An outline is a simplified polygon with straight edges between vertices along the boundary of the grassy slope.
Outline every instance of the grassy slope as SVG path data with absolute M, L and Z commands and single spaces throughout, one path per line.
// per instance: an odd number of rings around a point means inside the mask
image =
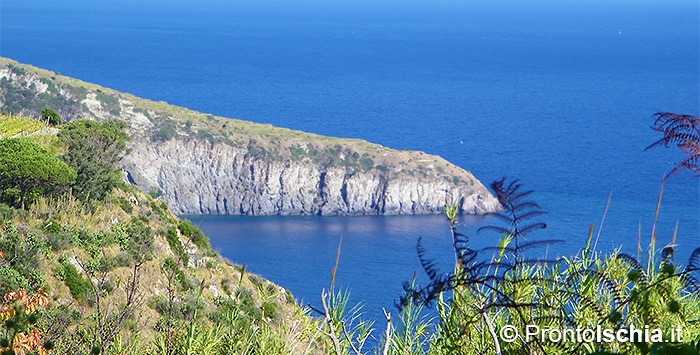
M 128 245 L 128 226 L 141 223 L 152 231 L 153 246 L 151 255 L 139 269 L 137 309 L 119 329 L 123 340 L 137 334 L 138 342 L 148 348 L 156 335 L 155 326 L 166 318 L 158 308 L 162 306 L 172 290 L 176 310 L 193 306 L 201 289 L 199 318 L 201 324 L 213 326 L 208 317 L 216 314 L 222 301 L 238 307 L 241 315 L 256 327 L 271 325 L 272 329 L 295 327 L 300 333 L 304 328 L 298 324 L 311 324 L 288 291 L 254 274 L 246 273 L 244 267 L 233 264 L 206 246 L 200 248 L 182 233 L 177 233 L 177 237 L 190 261 L 187 267 L 180 259 L 176 273 L 164 272 L 162 266 L 166 259 L 178 260 L 179 256 L 166 238 L 169 230 L 178 231 L 182 221 L 170 211 L 164 203 L 153 199 L 136 188 L 127 186 L 113 192 L 104 202 L 82 203 L 69 196 L 54 198 L 37 197 L 32 200 L 27 211 L 15 210 L 0 202 L 0 243 L 5 243 L 13 236 L 19 236 L 22 246 L 29 243 L 37 249 L 25 249 L 25 253 L 31 253 L 38 256 L 38 264 L 32 266 L 44 276 L 40 285 L 51 297 L 50 309 L 66 306 L 85 317 L 65 328 L 70 332 L 66 334 L 48 332 L 48 337 L 57 336 L 57 344 L 74 334 L 81 334 L 74 327 L 85 329 L 95 325 L 91 318 L 97 311 L 94 297 L 78 297 L 73 294 L 61 265 L 72 264 L 86 282 L 90 278 L 94 285 L 109 284 L 108 291 L 102 295 L 100 306 L 109 312 L 118 312 L 126 302 L 128 285 L 133 273 L 134 258 Z M 19 122 L 32 129 L 33 133 L 22 132 L 18 133 L 55 152 L 61 151 L 53 129 L 34 130 L 34 123 L 23 119 Z M 181 332 L 188 321 L 186 315 L 175 329 Z M 0 117 L 0 123 L 13 118 Z M 175 275 L 170 284 L 168 275 Z
M 167 296 L 167 275 L 161 271 L 161 265 L 166 257 L 178 258 L 165 239 L 166 227 L 176 225 L 179 221 L 175 215 L 161 208 L 162 213 L 154 212 L 154 206 L 165 207 L 161 202 L 155 202 L 149 196 L 137 191 L 119 191 L 92 211 L 73 199 L 48 200 L 41 198 L 32 205 L 29 212 L 16 211 L 16 215 L 2 222 L 10 221 L 24 237 L 33 232 L 48 244 L 42 256 L 39 270 L 45 275 L 45 286 L 58 306 L 76 302 L 66 283 L 57 278 L 55 270 L 59 267 L 61 259 L 66 259 L 85 275 L 78 265 L 94 262 L 103 257 L 117 258 L 127 253 L 115 243 L 99 247 L 98 257 L 90 256 L 94 248 L 79 241 L 81 233 L 96 234 L 112 234 L 116 225 L 126 226 L 134 218 L 146 221 L 146 225 L 155 231 L 153 257 L 140 268 L 140 289 L 144 303 L 139 311 L 142 315 L 143 327 L 148 337 L 159 316 L 154 307 L 153 302 L 157 296 Z M 291 315 L 297 307 L 287 291 L 257 276 L 246 272 L 241 280 L 241 268 L 215 253 L 210 253 L 197 247 L 181 235 L 180 239 L 192 259 L 199 259 L 195 266 L 185 267 L 180 264 L 180 268 L 189 279 L 190 286 L 204 282 L 202 297 L 211 312 L 214 307 L 214 300 L 219 296 L 236 300 L 236 291 L 239 286 L 250 291 L 257 307 L 262 305 L 262 296 L 278 305 L 282 317 Z M 104 274 L 113 285 L 118 280 L 123 280 L 122 288 L 131 275 L 133 263 L 118 265 Z M 116 290 L 106 297 L 105 302 L 114 305 L 122 304 L 125 300 L 124 292 Z M 197 294 L 196 288 L 188 290 L 175 283 L 177 298 L 183 298 Z M 120 205 L 118 198 L 126 198 L 139 203 L 128 202 L 134 210 L 130 213 L 125 212 Z M 42 229 L 49 223 L 60 224 L 61 231 L 53 234 Z M 89 312 L 93 309 L 85 300 L 79 300 L 77 308 Z M 65 243 L 58 242 L 57 238 L 66 239 Z M 101 278 L 102 274 L 98 272 L 94 277 Z

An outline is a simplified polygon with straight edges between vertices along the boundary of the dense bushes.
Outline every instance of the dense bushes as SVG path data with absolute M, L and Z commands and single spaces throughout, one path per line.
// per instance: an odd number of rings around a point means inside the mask
M 190 239 L 196 246 L 205 251 L 212 252 L 209 240 L 199 229 L 191 225 L 191 223 L 187 221 L 182 221 L 178 224 L 178 228 L 184 236 Z
M 43 286 L 44 282 L 44 278 L 38 269 L 41 256 L 46 250 L 46 245 L 41 237 L 30 231 L 19 231 L 12 222 L 8 220 L 2 223 L 0 227 L 0 250 L 5 254 L 2 263 L 5 266 L 0 268 L 0 285 L 3 290 L 9 289 L 16 290 L 20 289 L 35 290 Z
M 65 261 L 57 266 L 56 275 L 63 280 L 69 289 L 71 294 L 75 299 L 83 301 L 87 298 L 88 293 L 91 289 L 91 285 L 89 281 L 85 280 L 80 274 L 74 265 L 66 261 Z
M 53 126 L 59 125 L 63 122 L 60 116 L 57 112 L 50 108 L 45 108 L 40 112 L 40 116 L 41 120 L 45 120 L 49 124 Z
M 700 326 L 695 320 L 700 312 L 699 290 L 700 248 L 693 252 L 687 266 L 676 266 L 673 261 L 674 246 L 666 246 L 659 255 L 653 242 L 650 247 L 649 260 L 642 262 L 624 253 L 615 253 L 607 257 L 592 254 L 592 225 L 587 245 L 580 254 L 572 258 L 553 259 L 531 258 L 526 251 L 556 242 L 552 240 L 523 240 L 525 234 L 544 227 L 543 223 L 528 221 L 542 214 L 533 201 L 524 199 L 532 191 L 520 191 L 517 182 L 508 184 L 501 180 L 492 185 L 505 211 L 497 216 L 507 225 L 485 227 L 480 230 L 495 230 L 503 236 L 498 246 L 476 250 L 470 248 L 467 237 L 456 230 L 455 209 L 448 208 L 456 261 L 454 270 L 446 273 L 438 270 L 419 242 L 418 253 L 430 281 L 426 287 L 405 284 L 406 293 L 400 303 L 404 310 L 436 303 L 440 325 L 433 334 L 426 330 L 425 323 L 413 318 L 412 327 L 423 330 L 403 339 L 422 339 L 429 345 L 428 354 L 509 354 L 514 353 L 559 354 L 563 353 L 578 354 L 596 353 L 603 354 L 669 354 L 682 349 L 689 354 L 697 354 L 694 344 L 700 339 Z M 529 329 L 595 329 L 600 326 L 604 329 L 659 329 L 659 336 L 635 341 L 605 341 L 595 337 L 588 341 L 558 342 L 544 336 L 526 337 Z M 520 337 L 505 341 L 502 330 L 507 327 Z M 423 350 L 415 347 L 411 354 L 422 354 Z M 679 330 L 683 336 L 682 340 L 672 335 Z
M 154 237 L 154 232 L 152 228 L 136 217 L 133 217 L 130 222 L 126 225 L 119 223 L 112 226 L 113 235 L 111 235 L 115 242 L 135 260 L 148 260 L 152 257 Z
M 60 158 L 77 171 L 77 178 L 72 185 L 72 193 L 78 198 L 85 201 L 91 199 L 102 200 L 116 187 L 122 185 L 120 170 L 117 165 L 126 152 L 126 142 L 131 138 L 123 131 L 127 124 L 122 121 L 110 121 L 103 123 L 86 120 L 77 120 L 64 125 L 58 135 L 62 144 L 66 147 L 66 151 Z
M 168 241 L 169 245 L 175 254 L 179 256 L 182 260 L 183 265 L 187 266 L 189 262 L 189 254 L 185 253 L 184 248 L 175 228 L 169 228 L 167 232 L 166 240 Z

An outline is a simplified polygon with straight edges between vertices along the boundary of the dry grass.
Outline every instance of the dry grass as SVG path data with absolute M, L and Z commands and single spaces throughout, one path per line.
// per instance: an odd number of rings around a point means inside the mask
M 81 201 L 70 195 L 64 195 L 58 198 L 38 197 L 29 209 L 37 220 L 53 219 L 57 221 L 62 225 L 74 228 L 80 228 L 85 227 L 94 231 L 108 231 L 113 224 L 127 220 L 131 217 L 114 203 L 109 201 L 103 204 L 99 204 L 96 208 L 92 209 Z

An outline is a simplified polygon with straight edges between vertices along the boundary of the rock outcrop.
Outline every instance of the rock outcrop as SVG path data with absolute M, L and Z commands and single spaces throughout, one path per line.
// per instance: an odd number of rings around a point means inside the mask
M 149 101 L 5 59 L 0 57 L 0 109 L 7 111 L 21 106 L 20 114 L 35 115 L 44 107 L 52 107 L 68 120 L 84 118 L 97 120 L 122 119 L 128 123 L 131 151 L 123 160 L 125 177 L 130 183 L 164 200 L 176 214 L 309 215 L 426 214 L 442 212 L 446 202 L 458 203 L 462 213 L 484 213 L 497 210 L 500 206 L 497 201 L 480 182 L 468 172 L 438 157 L 415 151 L 397 151 L 360 140 L 327 137 L 238 120 L 216 117 L 159 102 Z M 17 104 L 17 91 L 25 102 Z
M 461 200 L 461 211 L 468 213 L 483 213 L 495 210 L 498 205 L 488 191 L 467 172 L 462 173 L 465 183 L 455 183 L 431 174 L 419 177 L 397 172 L 364 171 L 335 166 L 323 167 L 309 161 L 298 161 L 289 159 L 269 160 L 250 156 L 247 150 L 228 145 L 196 140 L 170 140 L 165 142 L 135 142 L 135 148 L 125 160 L 128 177 L 132 182 L 148 191 L 162 191 L 162 198 L 179 214 L 295 215 L 300 214 L 341 215 L 390 214 L 416 214 L 437 213 L 444 210 L 445 202 Z

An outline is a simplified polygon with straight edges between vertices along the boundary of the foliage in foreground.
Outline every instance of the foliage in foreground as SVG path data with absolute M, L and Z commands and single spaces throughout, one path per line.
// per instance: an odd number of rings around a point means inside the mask
M 505 212 L 492 215 L 506 224 L 481 228 L 499 233 L 499 245 L 479 250 L 470 249 L 469 238 L 457 231 L 456 208 L 447 208 L 455 255 L 455 269 L 447 273 L 439 271 L 418 242 L 418 254 L 431 281 L 428 286 L 407 285 L 398 320 L 385 313 L 387 321 L 383 334 L 374 334 L 373 323 L 361 320 L 358 307 L 348 310 L 348 294 L 333 290 L 322 294 L 322 319 L 313 319 L 295 305 L 284 308 L 284 302 L 293 303 L 290 294 L 240 268 L 215 282 L 206 280 L 225 266 L 216 259 L 205 236 L 188 222 L 179 221 L 163 204 L 119 185 L 115 167 L 124 152 L 124 137 L 119 122 L 108 125 L 79 122 L 65 127 L 61 139 L 63 157 L 85 178 L 73 186 L 77 199 L 72 194 L 34 198 L 27 212 L 0 204 L 0 247 L 8 261 L 0 267 L 0 285 L 6 290 L 0 315 L 5 319 L 0 345 L 3 352 L 143 354 L 395 354 L 697 354 L 700 337 L 700 248 L 694 251 L 686 265 L 675 264 L 673 242 L 658 253 L 654 234 L 646 261 L 619 252 L 609 256 L 594 253 L 591 227 L 585 249 L 573 258 L 547 259 L 534 252 L 558 240 L 525 240 L 525 236 L 547 226 L 534 220 L 544 214 L 517 182 L 496 181 L 492 186 Z M 552 329 L 603 327 L 619 331 L 630 327 L 660 329 L 657 338 L 632 342 L 557 342 L 542 336 L 527 338 L 523 336 L 531 325 Z M 675 143 L 689 156 L 669 176 L 684 168 L 697 172 L 698 122 L 694 117 L 659 113 L 655 129 L 665 134 L 663 139 L 651 146 Z M 81 155 L 86 144 L 97 144 L 106 155 L 91 155 L 102 167 Z M 435 304 L 437 316 L 433 323 L 423 316 L 426 307 Z M 504 340 L 505 326 L 511 326 L 521 336 Z M 204 267 L 189 268 L 189 258 L 204 260 Z M 50 304 L 41 289 L 47 286 L 55 301 Z M 212 286 L 220 286 L 223 292 L 215 296 L 209 291 Z M 680 327 L 683 340 L 671 336 Z M 162 285 L 160 293 L 154 291 L 154 285 Z
M 644 260 L 619 252 L 606 256 L 596 252 L 592 243 L 593 225 L 589 229 L 588 241 L 582 252 L 575 257 L 551 260 L 541 257 L 528 257 L 524 252 L 558 242 L 554 240 L 525 240 L 526 235 L 547 225 L 530 221 L 543 214 L 538 205 L 528 198 L 533 191 L 523 191 L 517 182 L 506 183 L 504 179 L 493 183 L 492 187 L 505 211 L 491 215 L 506 223 L 501 226 L 489 226 L 479 229 L 497 231 L 502 237 L 498 246 L 476 250 L 469 248 L 469 238 L 457 231 L 454 208 L 447 208 L 451 229 L 456 262 L 453 272 L 441 273 L 427 257 L 419 241 L 417 249 L 424 268 L 430 279 L 430 285 L 421 288 L 405 284 L 406 294 L 401 298 L 400 305 L 404 309 L 436 303 L 439 323 L 434 333 L 420 332 L 428 338 L 427 353 L 434 354 L 699 354 L 700 344 L 700 248 L 693 250 L 686 265 L 678 265 L 674 260 L 675 238 L 659 252 L 656 248 L 656 227 L 652 233 L 648 256 Z M 665 176 L 663 182 L 686 168 L 697 173 L 700 149 L 700 120 L 693 116 L 658 112 L 653 129 L 665 136 L 647 148 L 663 145 L 675 144 L 688 156 Z M 605 336 L 583 337 L 579 331 L 567 341 L 562 341 L 564 330 L 596 330 L 600 328 L 614 331 L 613 335 L 628 334 L 628 341 Z M 642 330 L 643 337 L 631 337 L 632 329 Z M 415 354 L 426 353 L 424 347 L 408 353 Z M 530 338 L 527 331 L 535 332 L 534 325 L 540 330 Z M 544 334 L 545 329 L 559 332 Z
M 677 266 L 672 262 L 673 247 L 664 248 L 658 265 L 652 261 L 645 267 L 635 257 L 621 253 L 606 256 L 592 252 L 592 226 L 587 245 L 577 257 L 556 260 L 528 259 L 523 253 L 538 242 L 522 243 L 516 246 L 509 245 L 522 235 L 508 233 L 499 247 L 474 251 L 459 245 L 455 250 L 460 256 L 454 271 L 443 276 L 433 270 L 430 262 L 423 262 L 432 280 L 429 286 L 422 288 L 407 287 L 407 293 L 403 301 L 404 306 L 437 304 L 439 326 L 429 341 L 429 354 L 655 354 L 676 353 L 682 349 L 684 354 L 698 354 L 695 346 L 700 338 L 700 305 L 697 276 L 700 265 L 700 248 L 694 251 L 687 266 Z M 527 337 L 528 327 L 536 326 L 540 329 L 613 329 L 660 329 L 658 335 L 648 340 L 621 342 L 592 337 L 568 342 L 558 341 L 562 336 L 546 336 L 541 332 L 532 337 Z M 455 220 L 451 217 L 453 237 L 463 242 L 466 237 L 457 232 Z M 516 212 L 514 220 L 523 221 Z M 519 335 L 508 339 L 504 339 L 513 333 Z M 679 328 L 683 338 L 676 337 Z M 511 224 L 512 231 L 519 230 Z M 652 248 L 651 260 L 655 256 Z M 479 255 L 468 259 L 468 255 Z
M 674 241 L 660 251 L 656 251 L 656 235 L 652 239 L 647 258 L 643 260 L 618 252 L 608 255 L 594 252 L 593 225 L 589 229 L 587 244 L 579 254 L 570 258 L 546 259 L 538 250 L 558 240 L 525 240 L 524 235 L 545 227 L 544 223 L 531 221 L 542 214 L 537 204 L 527 199 L 533 191 L 522 191 L 520 184 L 500 180 L 492 185 L 505 210 L 495 217 L 506 225 L 484 227 L 480 231 L 496 231 L 503 237 L 497 246 L 476 250 L 470 248 L 469 238 L 458 231 L 455 208 L 447 208 L 456 260 L 454 270 L 450 272 L 438 270 L 418 241 L 418 254 L 431 283 L 421 288 L 413 282 L 405 285 L 406 292 L 399 302 L 400 316 L 393 324 L 389 316 L 385 335 L 374 336 L 380 343 L 369 351 L 362 349 L 373 329 L 351 312 L 349 316 L 342 316 L 347 304 L 342 293 L 323 294 L 323 310 L 316 311 L 325 317 L 317 332 L 331 341 L 325 353 L 336 354 L 667 354 L 698 354 L 700 335 L 700 248 L 694 250 L 685 266 L 674 262 Z M 630 329 L 639 329 L 643 337 L 620 342 L 613 338 L 620 329 L 631 335 Z M 562 341 L 566 329 L 574 336 L 571 341 Z M 428 319 L 425 312 L 434 306 L 435 318 Z M 534 326 L 538 326 L 539 333 L 527 336 Z M 606 329 L 616 332 L 605 336 Z M 547 333 L 541 330 L 556 330 Z
M 3 119 L 0 123 L 14 135 L 27 135 L 22 138 L 0 138 L 0 147 L 9 146 L 2 154 L 0 195 L 7 204 L 0 201 L 0 247 L 7 259 L 0 266 L 0 286 L 12 306 L 0 309 L 5 331 L 0 336 L 0 354 L 35 352 L 61 354 L 215 354 L 238 352 L 250 354 L 289 353 L 300 347 L 312 322 L 294 303 L 293 297 L 285 290 L 228 263 L 211 250 L 209 241 L 198 228 L 172 214 L 164 204 L 122 183 L 118 163 L 127 152 L 123 122 L 74 121 L 51 130 L 22 130 L 45 124 L 33 119 Z M 35 304 L 24 302 L 38 294 L 51 296 L 42 300 L 40 306 L 48 306 L 25 318 L 23 310 Z M 72 178 L 55 184 L 42 180 L 43 174 L 56 174 L 64 170 L 72 172 Z M 34 149 L 27 155 L 17 144 Z M 53 168 L 45 170 L 44 160 L 54 164 Z M 44 120 L 51 119 L 52 113 L 46 109 Z M 18 171 L 26 173 L 13 181 Z M 23 182 L 33 183 L 24 191 Z

